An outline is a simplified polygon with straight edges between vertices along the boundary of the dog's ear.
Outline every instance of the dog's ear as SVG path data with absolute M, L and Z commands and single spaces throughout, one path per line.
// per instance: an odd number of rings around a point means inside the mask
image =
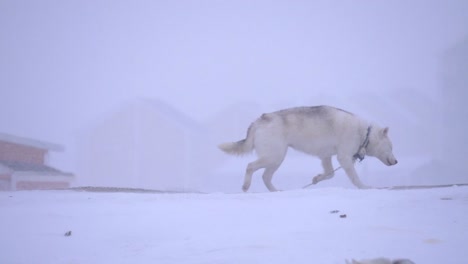
M 385 127 L 385 128 L 381 130 L 382 137 L 383 136 L 387 136 L 388 135 L 389 127 Z

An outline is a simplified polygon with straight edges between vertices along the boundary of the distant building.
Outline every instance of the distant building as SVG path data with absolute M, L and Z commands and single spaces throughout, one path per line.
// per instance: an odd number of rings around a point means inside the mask
M 0 133 L 0 190 L 27 190 L 50 189 L 60 189 L 69 188 L 71 182 L 74 178 L 73 174 L 66 173 L 46 165 L 46 158 L 49 151 L 62 151 L 63 147 L 59 145 L 21 137 Z
M 468 36 L 467 36 L 446 52 L 441 64 L 441 73 L 442 81 L 441 86 L 444 104 L 443 111 L 443 128 L 444 132 L 442 140 L 442 149 L 441 153 L 446 164 L 453 174 L 463 176 L 463 180 L 467 180 L 465 167 L 468 155 L 468 128 L 467 124 L 468 116 L 468 108 L 467 104 L 468 96 Z
M 79 147 L 79 186 L 89 186 L 124 187 L 152 189 L 167 191 L 193 191 L 198 190 L 212 166 L 211 162 L 213 153 L 217 152 L 216 146 L 212 143 L 208 131 L 202 126 L 171 106 L 159 100 L 141 99 L 129 102 L 87 127 L 80 136 Z

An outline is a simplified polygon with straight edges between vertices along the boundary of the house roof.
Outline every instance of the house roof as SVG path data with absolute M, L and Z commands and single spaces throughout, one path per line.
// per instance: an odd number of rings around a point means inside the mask
M 16 136 L 4 133 L 0 133 L 0 141 L 3 141 L 16 144 L 21 145 L 37 148 L 46 150 L 59 151 L 63 151 L 64 149 L 65 148 L 61 145 L 46 142 L 28 138 Z
M 49 166 L 41 164 L 33 164 L 21 162 L 13 161 L 6 161 L 0 160 L 0 164 L 9 169 L 16 172 L 38 172 L 42 173 L 59 174 L 64 174 L 63 172 Z
M 198 130 L 202 129 L 202 127 L 199 123 L 192 119 L 184 113 L 180 111 L 171 105 L 159 99 L 153 99 L 155 98 L 150 99 L 141 99 L 139 102 L 147 103 L 150 106 L 157 112 L 169 117 L 180 125 L 186 127 L 193 129 Z
M 468 35 L 467 35 L 446 51 L 446 56 L 451 57 L 457 57 L 459 58 L 463 53 L 464 55 L 468 54 Z

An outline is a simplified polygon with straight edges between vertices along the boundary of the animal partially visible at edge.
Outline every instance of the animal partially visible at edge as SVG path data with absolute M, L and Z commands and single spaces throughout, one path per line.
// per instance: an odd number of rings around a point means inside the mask
M 246 138 L 239 141 L 220 144 L 219 148 L 228 154 L 241 155 L 255 151 L 257 155 L 257 159 L 247 165 L 242 189 L 245 193 L 250 188 L 253 173 L 260 169 L 264 169 L 262 178 L 269 191 L 277 191 L 272 182 L 273 175 L 282 163 L 289 147 L 320 158 L 323 169 L 323 172 L 312 179 L 313 184 L 332 178 L 335 172 L 332 162 L 332 157 L 336 155 L 340 165 L 345 171 L 351 182 L 358 188 L 362 189 L 370 187 L 362 183 L 358 176 L 354 166 L 356 159 L 363 159 L 366 155 L 378 158 L 384 164 L 390 166 L 398 164 L 393 154 L 391 141 L 388 135 L 389 127 L 382 128 L 373 123 L 368 122 L 351 113 L 341 109 L 329 106 L 312 106 L 310 107 L 296 107 L 263 114 L 248 127 Z
M 386 258 L 378 258 L 374 259 L 368 259 L 359 261 L 355 260 L 354 259 L 350 261 L 346 260 L 346 264 L 415 264 L 414 262 L 408 259 L 397 259 L 393 260 Z

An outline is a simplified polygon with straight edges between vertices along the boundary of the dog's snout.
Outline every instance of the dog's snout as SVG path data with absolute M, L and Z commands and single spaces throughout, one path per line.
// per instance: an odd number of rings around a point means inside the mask
M 393 160 L 389 158 L 387 160 L 387 165 L 390 166 L 396 165 L 398 162 L 396 159 L 393 159 Z

